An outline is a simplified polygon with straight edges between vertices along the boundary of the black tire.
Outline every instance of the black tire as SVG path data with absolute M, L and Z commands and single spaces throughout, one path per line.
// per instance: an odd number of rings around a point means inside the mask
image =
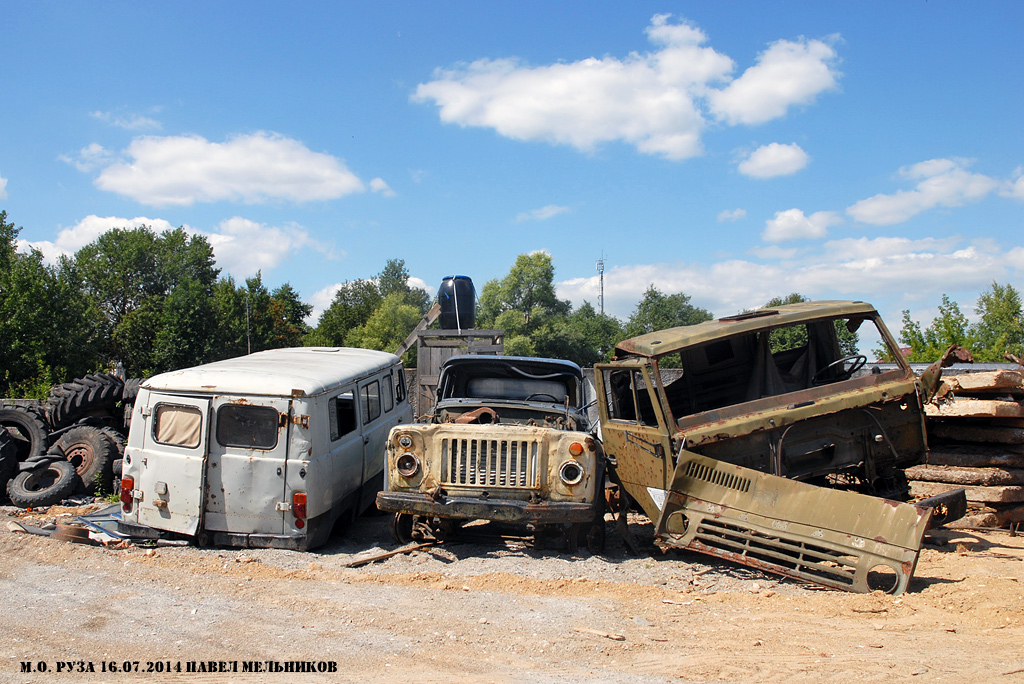
M 126 433 L 130 426 L 132 410 L 140 387 L 144 379 L 138 378 L 125 379 L 122 395 L 122 425 Z
M 72 382 L 63 384 L 52 389 L 46 405 L 46 414 L 51 425 L 55 430 L 70 425 L 84 416 L 100 413 L 109 415 L 122 399 L 124 388 L 124 381 L 112 374 L 91 374 Z
M 123 459 L 117 459 L 113 461 L 112 470 L 112 483 L 111 490 L 113 494 L 120 495 L 121 487 L 120 488 L 123 471 Z
M 81 485 L 81 481 L 73 465 L 67 461 L 54 461 L 33 471 L 23 471 L 9 481 L 7 488 L 8 496 L 13 504 L 23 508 L 52 506 L 73 495 Z
M 69 461 L 75 468 L 87 493 L 103 493 L 111 491 L 112 465 L 118 456 L 117 444 L 104 429 L 83 425 L 67 430 L 51 448 L 48 455 Z
M 144 379 L 140 378 L 131 378 L 124 381 L 121 400 L 126 403 L 130 403 L 134 402 L 140 387 Z
M 18 473 L 18 464 L 16 446 L 13 439 L 8 433 L 6 428 L 0 427 L 0 490 L 6 491 L 7 483 Z
M 389 522 L 389 531 L 392 537 L 398 544 L 403 545 L 409 544 L 413 541 L 412 530 L 413 530 L 414 516 L 406 513 L 394 513 Z
M 22 461 L 45 454 L 49 445 L 49 430 L 46 424 L 38 414 L 28 409 L 19 406 L 5 405 L 0 405 L 0 426 L 6 428 L 8 433 L 15 443 L 17 460 Z

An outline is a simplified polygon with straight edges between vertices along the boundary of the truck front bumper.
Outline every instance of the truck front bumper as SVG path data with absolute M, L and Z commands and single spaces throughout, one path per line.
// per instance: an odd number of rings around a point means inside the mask
M 527 524 L 583 523 L 592 521 L 600 510 L 595 503 L 550 501 L 535 503 L 510 499 L 442 496 L 436 500 L 428 494 L 412 492 L 380 492 L 377 496 L 377 507 L 383 511 L 446 519 L 474 520 L 478 519 Z

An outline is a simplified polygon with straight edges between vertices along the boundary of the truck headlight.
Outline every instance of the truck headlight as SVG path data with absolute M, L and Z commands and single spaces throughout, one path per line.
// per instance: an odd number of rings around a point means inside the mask
M 561 466 L 559 470 L 559 476 L 566 485 L 572 486 L 578 484 L 584 478 L 584 469 L 580 464 L 574 461 L 566 461 Z
M 398 444 L 404 449 L 408 449 L 412 447 L 413 441 L 411 437 L 407 434 L 402 434 L 398 440 Z
M 416 455 L 410 452 L 406 452 L 399 456 L 396 461 L 396 468 L 401 476 L 407 479 L 414 476 L 419 472 L 420 466 L 419 460 Z

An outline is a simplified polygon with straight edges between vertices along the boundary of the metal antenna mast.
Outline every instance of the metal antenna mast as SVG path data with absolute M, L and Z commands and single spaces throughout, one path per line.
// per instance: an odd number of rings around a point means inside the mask
M 598 300 L 600 313 L 603 317 L 604 313 L 604 276 L 605 264 L 602 251 L 601 257 L 597 260 L 596 265 L 597 272 L 599 273 L 599 279 L 600 287 Z

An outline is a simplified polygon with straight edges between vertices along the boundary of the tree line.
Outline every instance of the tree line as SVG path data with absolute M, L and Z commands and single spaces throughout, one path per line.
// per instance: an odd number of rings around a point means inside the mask
M 394 351 L 430 308 L 435 296 L 410 284 L 404 259 L 391 258 L 373 278 L 344 281 L 313 327 L 306 323 L 313 309 L 288 282 L 271 289 L 259 273 L 241 282 L 220 273 L 209 240 L 179 228 L 156 232 L 148 227 L 111 229 L 73 254 L 48 265 L 39 251 L 17 252 L 18 228 L 0 210 L 0 397 L 45 397 L 51 386 L 95 372 L 122 370 L 127 377 L 139 377 L 273 348 L 297 346 L 351 346 Z M 712 319 L 711 311 L 695 306 L 685 293 L 667 294 L 650 285 L 626 321 L 599 312 L 587 301 L 577 307 L 557 297 L 551 255 L 538 252 L 519 255 L 505 276 L 487 281 L 479 291 L 476 325 L 481 329 L 504 329 L 506 354 L 569 359 L 584 367 L 608 359 L 618 341 L 641 334 Z M 970 326 L 955 303 L 944 297 L 939 317 L 924 330 L 905 311 L 900 341 L 911 348 L 910 359 L 932 360 L 952 342 L 971 348 L 978 360 L 999 360 L 1005 351 L 1021 356 L 1021 300 L 1014 288 L 995 284 L 978 299 L 979 322 Z M 768 307 L 808 300 L 800 294 L 767 301 Z M 856 349 L 858 339 L 841 337 L 843 348 Z M 404 360 L 415 366 L 414 348 Z
M 1018 361 L 1024 356 L 1024 316 L 1020 292 L 1011 285 L 994 282 L 979 296 L 975 306 L 976 321 L 971 323 L 955 301 L 943 294 L 938 309 L 938 314 L 926 328 L 912 318 L 908 309 L 902 312 L 902 329 L 898 338 L 909 361 L 916 362 L 931 362 L 939 358 L 951 344 L 955 344 L 970 350 L 976 362 L 993 362 Z

